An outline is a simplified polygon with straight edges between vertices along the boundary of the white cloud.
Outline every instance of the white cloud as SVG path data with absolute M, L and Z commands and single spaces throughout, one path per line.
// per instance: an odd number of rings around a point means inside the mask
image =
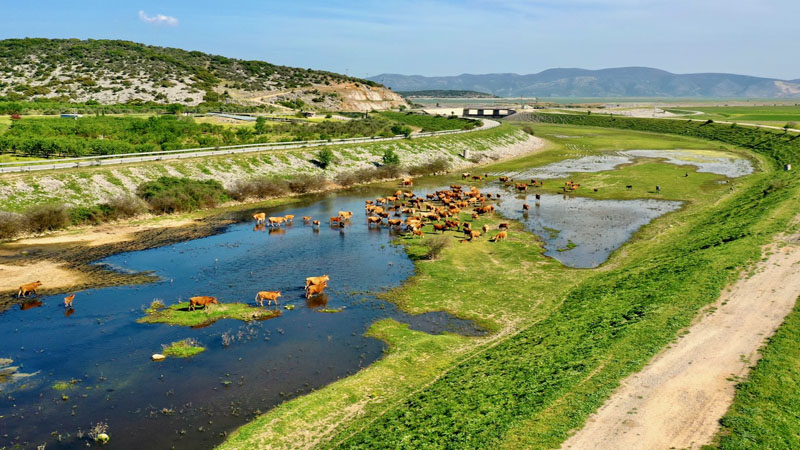
M 144 11 L 140 10 L 138 14 L 141 21 L 147 23 L 159 25 L 176 26 L 178 25 L 178 20 L 176 17 L 168 16 L 162 14 L 158 14 L 154 16 L 148 16 Z

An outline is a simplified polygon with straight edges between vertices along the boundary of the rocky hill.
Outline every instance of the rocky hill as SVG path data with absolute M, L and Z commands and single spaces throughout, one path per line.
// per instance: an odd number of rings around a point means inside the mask
M 127 41 L 112 40 L 36 39 L 9 39 L 0 41 L 0 95 L 10 100 L 33 100 L 41 98 L 76 102 L 95 101 L 102 104 L 147 102 L 174 103 L 193 105 L 204 103 L 238 103 L 250 105 L 269 104 L 279 109 L 332 110 L 364 111 L 397 107 L 407 103 L 399 96 L 375 82 L 324 71 L 280 66 L 261 61 L 248 61 L 180 49 L 151 46 Z
M 673 97 L 700 98 L 800 98 L 800 82 L 721 73 L 674 74 L 666 71 L 643 67 L 625 67 L 597 70 L 573 69 L 551 69 L 535 74 L 523 75 L 507 73 L 478 75 L 464 74 L 455 76 L 429 77 L 414 75 L 380 74 L 370 79 L 380 80 L 387 86 L 397 91 L 440 90 L 474 90 L 507 97 Z

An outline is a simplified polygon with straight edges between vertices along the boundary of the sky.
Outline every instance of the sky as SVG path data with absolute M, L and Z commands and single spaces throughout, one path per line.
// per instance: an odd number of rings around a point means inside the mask
M 318 0 L 153 1 L 147 0 L 29 0 L 21 1 L 1 0 L 0 39 L 26 37 L 120 39 L 300 67 L 328 70 L 361 77 L 387 73 L 436 76 L 470 73 L 533 73 L 556 67 L 601 68 L 644 65 L 677 73 L 721 72 L 800 80 L 800 59 L 797 52 L 800 37 L 800 0 L 385 0 L 363 1 Z

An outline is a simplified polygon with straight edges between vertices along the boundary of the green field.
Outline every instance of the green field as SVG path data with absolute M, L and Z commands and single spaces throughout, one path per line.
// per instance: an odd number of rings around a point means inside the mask
M 800 106 L 780 105 L 782 106 L 742 106 L 686 107 L 666 108 L 667 111 L 677 114 L 681 114 L 694 119 L 709 119 L 721 121 L 762 124 L 782 127 L 787 123 L 793 122 L 800 123 Z M 694 112 L 700 112 L 703 114 L 694 114 Z
M 797 158 L 797 153 L 774 152 L 754 144 L 759 155 L 753 157 L 765 171 L 738 180 L 732 185 L 715 183 L 724 177 L 694 173 L 668 195 L 687 202 L 682 210 L 668 214 L 642 229 L 598 269 L 570 269 L 543 255 L 540 240 L 513 223 L 508 241 L 493 244 L 484 238 L 467 244 L 454 241 L 436 260 L 417 260 L 417 274 L 401 287 L 384 295 L 410 313 L 442 310 L 475 320 L 493 332 L 484 338 L 424 335 L 389 319 L 372 325 L 368 334 L 385 339 L 391 348 L 385 357 L 359 373 L 280 406 L 233 433 L 221 448 L 291 448 L 317 446 L 328 448 L 555 448 L 607 398 L 623 377 L 638 370 L 685 327 L 702 307 L 712 302 L 741 269 L 760 259 L 760 248 L 798 212 L 791 198 L 797 198 L 798 180 L 772 169 L 787 158 Z M 568 157 L 625 149 L 657 148 L 740 149 L 730 144 L 680 136 L 580 126 L 530 123 L 533 133 L 552 141 L 540 154 L 490 167 L 486 171 L 511 170 L 539 165 Z M 581 174 L 583 183 L 604 182 L 598 198 L 630 197 L 622 180 L 636 179 L 676 183 L 676 167 L 660 163 L 635 164 L 614 173 Z M 409 254 L 425 254 L 424 241 L 407 240 Z M 749 143 L 748 131 L 736 130 L 735 138 Z M 500 218 L 485 218 L 485 222 L 495 231 Z M 657 121 L 639 124 L 640 128 L 665 126 Z

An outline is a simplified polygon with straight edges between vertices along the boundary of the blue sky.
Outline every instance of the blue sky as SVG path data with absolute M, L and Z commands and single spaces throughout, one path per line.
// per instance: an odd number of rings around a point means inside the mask
M 701 72 L 727 72 L 790 79 L 800 78 L 800 60 L 797 49 L 800 42 L 800 0 L 543 0 L 386 0 L 362 1 L 318 0 L 153 1 L 75 0 L 65 1 L 3 0 L 0 18 L 0 38 L 41 37 L 114 38 L 202 51 L 238 58 L 265 60 L 276 64 L 323 69 L 359 76 L 375 75 L 382 72 L 429 75 L 506 72 L 533 73 L 552 67 L 578 67 L 591 69 L 625 66 L 650 66 L 678 73 Z

